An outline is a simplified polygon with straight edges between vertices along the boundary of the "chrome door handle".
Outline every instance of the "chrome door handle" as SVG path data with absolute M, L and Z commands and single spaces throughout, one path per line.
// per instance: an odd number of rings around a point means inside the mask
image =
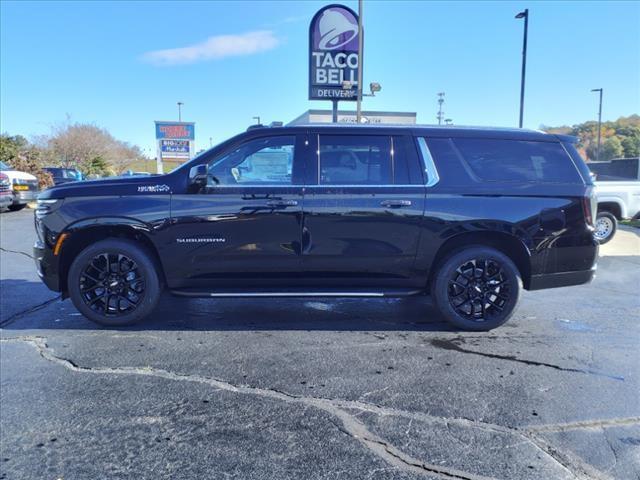
M 385 207 L 386 208 L 397 208 L 408 207 L 412 205 L 412 202 L 409 200 L 386 200 L 381 202 L 381 206 Z
M 281 208 L 292 206 L 297 206 L 298 202 L 295 200 L 276 200 L 272 201 L 269 201 L 266 203 L 268 207 Z

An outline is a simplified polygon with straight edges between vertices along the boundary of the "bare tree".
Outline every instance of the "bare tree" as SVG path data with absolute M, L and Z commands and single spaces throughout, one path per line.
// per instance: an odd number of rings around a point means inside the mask
M 52 127 L 51 135 L 46 138 L 41 138 L 37 140 L 46 147 L 47 154 L 53 163 L 69 168 L 79 168 L 87 173 L 108 173 L 100 170 L 111 170 L 117 174 L 122 173 L 129 166 L 143 157 L 142 153 L 139 148 L 114 138 L 108 131 L 93 124 L 71 123 L 68 118 L 67 121 Z

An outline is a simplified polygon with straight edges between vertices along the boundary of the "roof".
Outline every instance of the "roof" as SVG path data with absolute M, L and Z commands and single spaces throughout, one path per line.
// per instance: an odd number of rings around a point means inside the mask
M 505 127 L 458 126 L 391 124 L 364 124 L 320 123 L 311 123 L 288 126 L 252 128 L 251 132 L 258 132 L 268 130 L 290 131 L 291 132 L 310 129 L 320 129 L 328 132 L 343 133 L 349 130 L 357 130 L 363 133 L 368 131 L 378 133 L 385 132 L 396 135 L 400 130 L 417 135 L 423 135 L 433 137 L 458 137 L 481 138 L 495 138 L 540 141 L 556 141 L 561 137 L 565 140 L 564 136 L 558 136 L 537 130 L 524 129 Z

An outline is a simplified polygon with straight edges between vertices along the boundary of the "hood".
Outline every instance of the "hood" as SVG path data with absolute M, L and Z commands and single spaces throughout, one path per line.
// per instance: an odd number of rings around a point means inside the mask
M 173 191 L 172 183 L 176 180 L 167 175 L 159 175 L 150 177 L 110 178 L 87 181 L 78 181 L 70 182 L 55 186 L 45 190 L 39 195 L 39 199 L 61 199 L 70 197 L 93 196 L 125 196 L 159 194 L 167 194 Z
M 20 180 L 37 180 L 37 177 L 31 174 L 24 172 L 16 170 L 2 170 L 2 173 L 6 175 L 11 180 L 17 179 Z

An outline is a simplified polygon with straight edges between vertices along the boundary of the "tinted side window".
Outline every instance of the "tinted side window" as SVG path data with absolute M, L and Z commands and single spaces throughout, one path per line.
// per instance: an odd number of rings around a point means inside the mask
M 391 151 L 390 138 L 385 136 L 363 136 L 320 135 L 319 156 L 319 184 L 324 185 L 374 185 L 393 184 L 392 174 Z
M 582 183 L 582 180 L 573 162 L 560 143 L 535 142 L 531 141 L 462 138 L 453 138 L 453 143 L 460 154 L 462 160 L 471 171 L 474 176 L 481 181 L 520 182 L 547 182 Z
M 271 137 L 255 139 L 242 144 L 233 150 L 220 157 L 214 159 L 209 165 L 209 173 L 224 185 L 268 185 L 291 184 L 295 141 L 295 136 L 276 136 Z

